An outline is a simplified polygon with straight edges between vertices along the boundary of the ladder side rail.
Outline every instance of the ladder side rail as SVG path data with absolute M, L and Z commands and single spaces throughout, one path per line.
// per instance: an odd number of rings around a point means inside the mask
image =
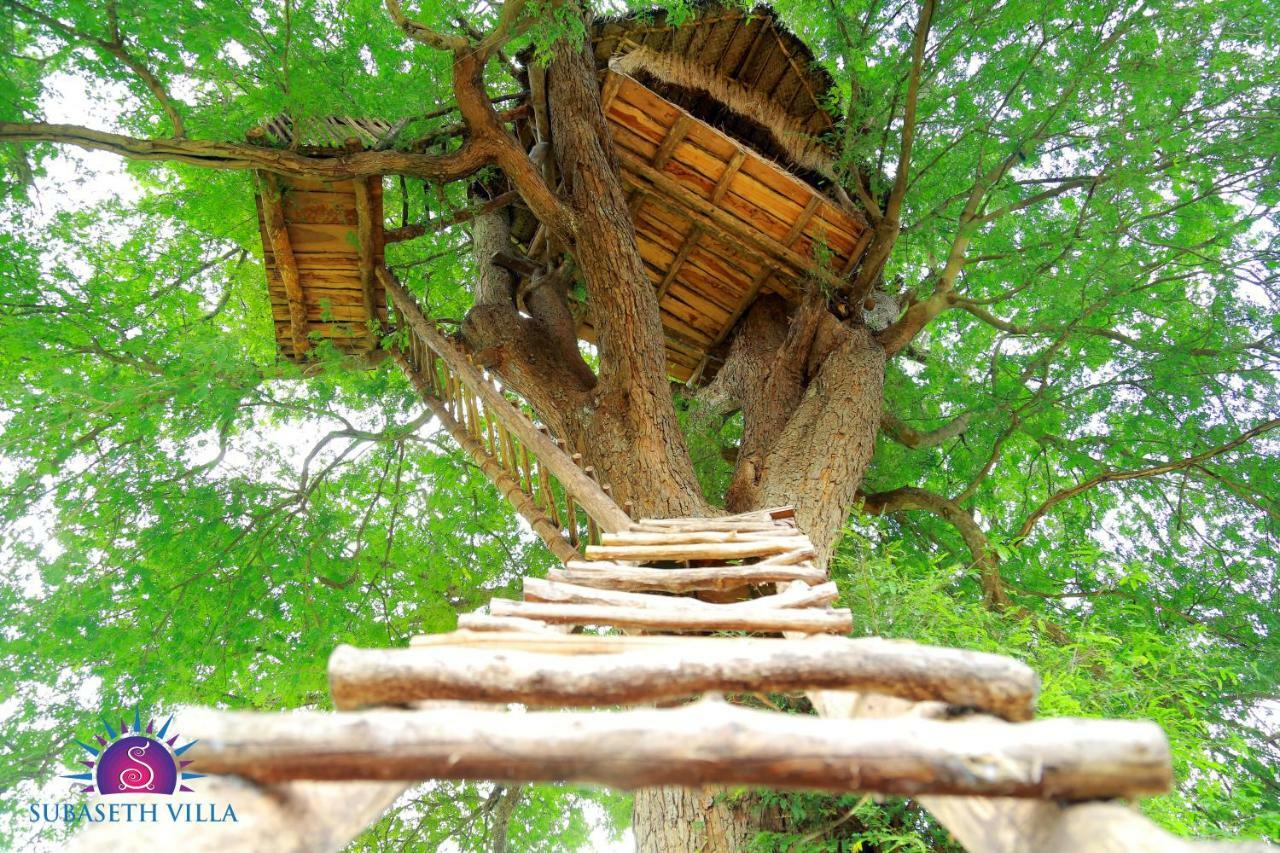
M 604 532 L 617 532 L 630 529 L 630 519 L 597 482 L 576 465 L 570 455 L 561 449 L 484 377 L 480 370 L 468 361 L 463 352 L 449 341 L 425 318 L 413 297 L 385 267 L 379 267 L 377 272 L 395 307 L 412 335 L 418 337 L 483 404 L 489 417 L 495 418 L 541 461 L 546 468 Z

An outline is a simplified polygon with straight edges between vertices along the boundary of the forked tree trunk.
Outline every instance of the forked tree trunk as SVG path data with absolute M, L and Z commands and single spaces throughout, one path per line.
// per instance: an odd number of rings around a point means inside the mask
M 491 257 L 511 246 L 503 213 L 476 218 L 474 238 L 479 272 L 474 306 L 463 332 L 475 353 L 585 456 L 621 501 L 629 501 L 640 516 L 667 517 L 712 513 L 699 489 L 666 379 L 665 356 L 657 300 L 641 259 L 600 100 L 592 61 L 563 42 L 556 45 L 547 75 L 552 146 L 563 182 L 560 192 L 572 213 L 572 256 L 586 285 L 600 357 L 599 377 L 593 377 L 576 353 L 577 336 L 567 313 L 562 281 L 540 289 L 536 275 L 519 302 L 512 279 Z M 720 413 L 741 409 L 747 430 L 728 500 L 732 512 L 790 503 L 825 563 L 843 526 L 871 456 L 880 415 L 885 352 L 865 328 L 845 326 L 827 311 L 825 299 L 816 287 L 796 309 L 775 298 L 761 299 L 741 324 L 726 363 L 708 396 L 719 398 Z M 633 822 L 639 851 L 676 853 L 742 850 L 761 827 L 758 799 L 721 797 L 720 792 L 669 788 L 638 791 Z

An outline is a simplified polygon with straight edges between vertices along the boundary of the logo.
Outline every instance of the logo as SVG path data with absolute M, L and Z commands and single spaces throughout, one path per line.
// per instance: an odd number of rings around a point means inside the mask
M 122 721 L 118 732 L 105 717 L 101 718 L 106 735 L 94 734 L 98 748 L 77 739 L 77 744 L 89 754 L 92 760 L 81 760 L 81 764 L 89 768 L 88 772 L 64 774 L 64 778 L 90 783 L 81 787 L 82 792 L 102 795 L 133 794 L 170 795 L 194 791 L 183 782 L 204 776 L 184 770 L 193 762 L 180 757 L 198 742 L 194 740 L 177 747 L 178 733 L 165 739 L 173 720 L 172 714 L 156 733 L 154 720 L 149 720 L 144 730 L 139 713 L 136 709 L 131 731 L 127 721 Z

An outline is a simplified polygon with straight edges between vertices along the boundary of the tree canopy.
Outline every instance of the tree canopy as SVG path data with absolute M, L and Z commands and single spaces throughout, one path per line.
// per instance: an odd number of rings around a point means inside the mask
M 880 438 L 832 569 L 860 632 L 1015 653 L 1044 675 L 1043 713 L 1152 718 L 1165 727 L 1174 749 L 1178 789 L 1143 806 L 1157 822 L 1182 833 L 1280 838 L 1280 621 L 1277 369 L 1280 365 L 1280 23 L 1264 0 L 1153 0 L 1149 2 L 785 0 L 774 7 L 834 78 L 844 181 L 889 245 L 867 282 L 893 307 Z M 407 380 L 391 369 L 349 370 L 335 351 L 305 371 L 276 357 L 244 133 L 264 117 L 378 116 L 435 145 L 427 159 L 385 157 L 388 227 L 425 223 L 424 236 L 388 248 L 388 262 L 440 323 L 460 322 L 472 302 L 466 180 L 449 170 L 460 144 L 450 52 L 405 35 L 418 25 L 460 40 L 501 32 L 483 77 L 495 103 L 522 88 L 511 58 L 527 44 L 542 58 L 556 39 L 584 37 L 571 4 L 513 4 L 524 25 L 503 29 L 500 6 L 430 1 L 409 10 L 368 0 L 0 1 L 0 605 L 0 702 L 10 754 L 0 782 L 9 800 L 27 801 L 72 763 L 77 731 L 103 711 L 197 704 L 262 709 L 328 705 L 323 664 L 335 643 L 392 645 L 440 629 L 551 558 L 519 525 L 499 496 L 424 414 Z M 518 850 L 585 849 L 626 825 L 625 797 L 580 789 L 433 785 L 417 790 L 358 844 L 485 849 L 498 836 Z M 886 849 L 930 847 L 941 832 L 910 805 L 794 795 L 765 804 L 786 817 L 756 839 L 762 850 L 835 850 L 843 837 Z M 707 500 L 722 502 L 743 420 L 677 388 L 679 419 Z M 15 815 L 5 841 L 31 832 Z

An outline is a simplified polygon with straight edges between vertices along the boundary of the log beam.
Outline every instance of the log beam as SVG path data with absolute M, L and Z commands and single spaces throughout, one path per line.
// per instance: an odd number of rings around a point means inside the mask
M 587 560 L 636 560 L 640 561 L 711 560 L 721 560 L 766 557 L 806 550 L 798 545 L 796 537 L 779 537 L 740 541 L 712 542 L 670 542 L 662 544 L 629 544 L 589 546 L 585 551 Z
M 315 711 L 262 714 L 245 712 L 183 711 L 183 733 L 200 741 L 189 754 L 200 772 L 239 775 L 261 782 L 348 779 L 451 779 L 597 783 L 627 789 L 646 786 L 719 784 L 915 795 L 930 793 L 1076 799 L 1138 796 L 1166 791 L 1172 779 L 1167 743 L 1159 727 L 1147 722 L 1058 719 L 1018 724 L 905 719 L 844 721 L 753 711 L 714 701 L 671 710 L 510 714 L 484 710 L 376 711 L 337 714 Z
M 284 217 L 282 191 L 277 175 L 264 171 L 257 173 L 259 184 L 259 198 L 262 206 L 264 226 L 272 253 L 275 268 L 284 288 L 289 310 L 291 340 L 295 358 L 302 359 L 310 348 L 305 301 L 298 271 Z
M 368 319 L 364 328 L 370 352 L 378 350 L 379 340 L 375 329 L 379 327 L 379 314 L 375 293 L 375 226 L 372 210 L 374 205 L 368 181 L 377 179 L 354 179 L 353 183 L 357 221 L 357 240 L 358 266 L 363 305 Z
M 825 571 L 814 566 L 789 565 L 710 566 L 676 569 L 665 569 L 573 560 L 567 563 L 563 570 L 553 570 L 547 574 L 549 579 L 592 587 L 636 591 L 684 592 L 733 589 L 746 585 L 792 581 L 802 581 L 811 585 L 821 584 L 828 579 Z
M 764 633 L 791 631 L 802 633 L 848 633 L 852 628 L 851 614 L 847 609 L 827 610 L 745 610 L 724 608 L 709 612 L 702 610 L 672 609 L 665 611 L 601 605 L 580 605 L 548 604 L 495 599 L 490 602 L 490 613 L 495 616 L 513 616 L 538 620 L 554 624 L 599 625 L 656 630 L 687 631 L 742 631 Z
M 714 608 L 734 607 L 751 611 L 773 607 L 795 609 L 810 607 L 823 607 L 837 600 L 839 593 L 834 581 L 811 587 L 801 583 L 798 590 L 769 595 L 732 604 L 717 604 L 690 597 L 648 594 L 574 584 L 555 579 L 525 577 L 522 582 L 525 601 L 573 604 L 600 604 L 652 609 L 688 609 L 692 611 L 715 612 Z
M 857 690 L 978 709 L 1009 720 L 1024 721 L 1033 716 L 1039 678 L 1024 664 L 1003 656 L 872 638 L 851 639 L 822 637 L 800 642 L 787 641 L 703 644 L 621 652 L 616 654 L 575 656 L 443 646 L 400 649 L 360 649 L 342 645 L 329 658 L 329 681 L 332 698 L 339 709 L 443 699 L 495 703 L 515 702 L 531 706 L 596 706 L 641 704 L 709 692 L 797 692 L 809 689 Z

